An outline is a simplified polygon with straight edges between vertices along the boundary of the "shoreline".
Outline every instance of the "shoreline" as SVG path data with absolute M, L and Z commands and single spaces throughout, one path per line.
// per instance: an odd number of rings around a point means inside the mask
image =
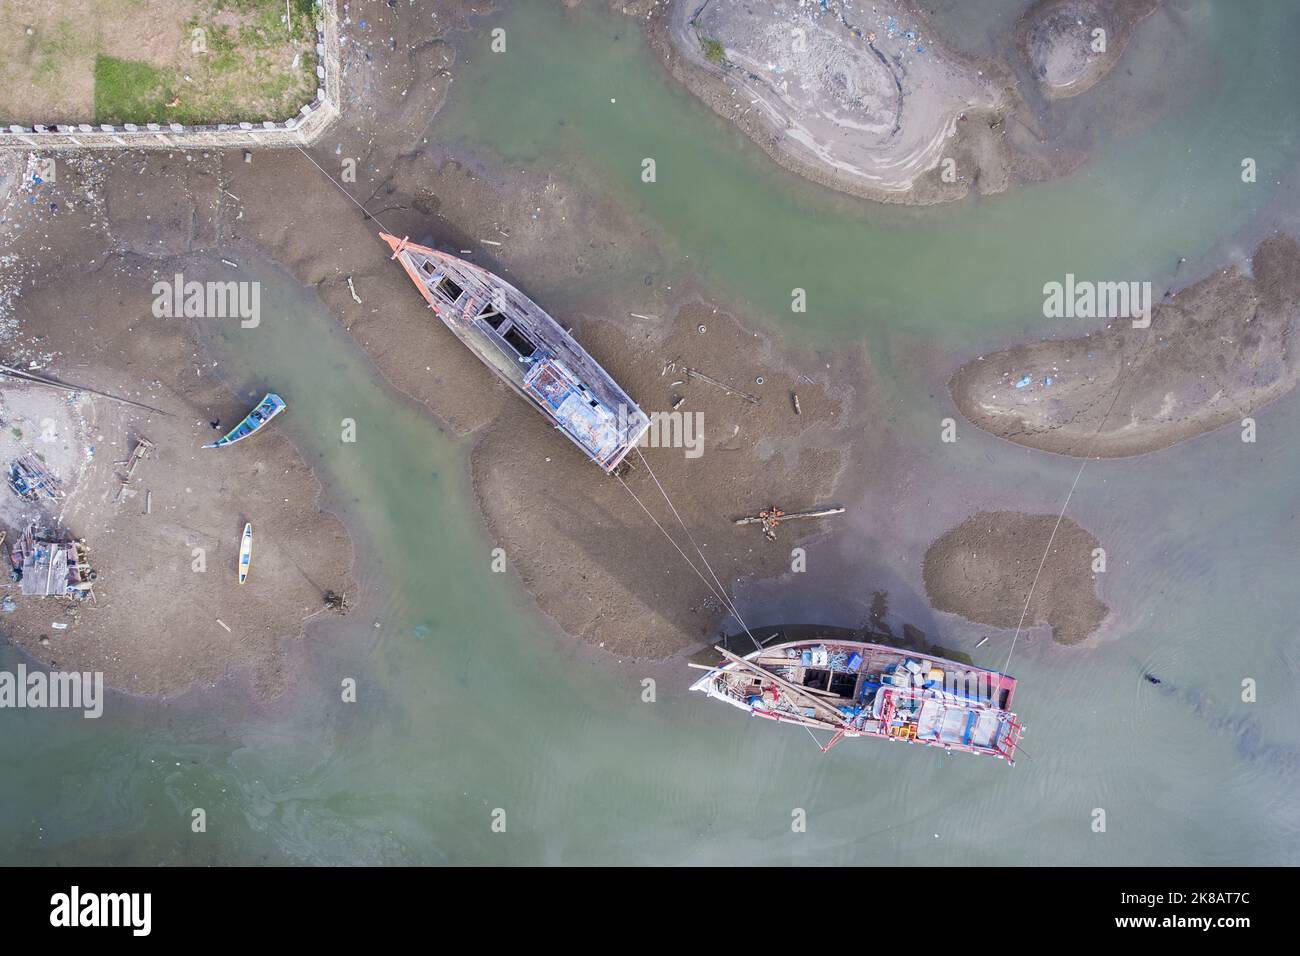
M 1300 312 L 1300 242 L 1277 233 L 1254 249 L 1249 274 L 1233 264 L 1155 302 L 1148 329 L 1132 328 L 1129 319 L 1119 319 L 1083 336 L 1017 345 L 965 362 L 951 377 L 948 388 L 958 411 L 978 428 L 1018 444 L 1069 457 L 1121 458 L 1151 453 L 1223 427 L 1288 394 L 1300 380 L 1300 364 L 1290 346 L 1291 331 Z
M 1048 626 L 1055 644 L 1076 645 L 1090 638 L 1102 625 L 1110 611 L 1096 596 L 1097 573 L 1089 570 L 1100 550 L 1098 539 L 1071 519 L 1054 515 L 1003 511 L 979 512 L 940 536 L 925 552 L 923 574 L 926 592 L 935 610 L 956 615 L 974 623 L 1002 629 Z M 1050 550 L 1040 559 L 1035 547 L 1021 547 L 1019 538 L 1050 543 Z
M 73 163 L 58 188 L 95 194 L 95 201 L 70 203 L 40 225 L 58 226 L 69 251 L 80 247 L 86 230 L 107 240 L 106 264 L 167 274 L 179 258 L 249 245 L 309 289 L 395 391 L 417 402 L 447 435 L 466 444 L 465 465 L 487 534 L 506 550 L 511 571 L 534 607 L 559 630 L 622 659 L 668 660 L 709 642 L 728 615 L 625 493 L 562 441 L 430 316 L 407 276 L 390 261 L 376 235 L 380 228 L 459 252 L 528 289 L 585 274 L 595 258 L 638 226 L 630 211 L 605 197 L 584 195 L 554 167 L 515 170 L 501 163 L 469 162 L 440 148 L 400 152 L 445 101 L 457 56 L 450 25 L 419 53 L 390 50 L 376 38 L 383 28 L 402 29 L 416 14 L 397 8 L 377 14 L 374 33 L 348 45 L 348 84 L 366 89 L 365 103 L 338 132 L 336 155 L 355 157 L 366 178 L 352 191 L 379 218 L 366 218 L 297 152 L 259 154 L 248 164 L 236 153 L 124 154 Z M 742 316 L 695 285 L 691 266 L 662 261 L 641 287 L 587 301 L 557 316 L 648 411 L 703 414 L 705 455 L 690 459 L 682 448 L 646 450 L 655 478 L 641 468 L 628 483 L 653 508 L 660 479 L 733 600 L 738 583 L 770 581 L 789 572 L 791 548 L 828 545 L 830 574 L 842 573 L 833 554 L 845 534 L 833 521 L 784 526 L 773 547 L 753 528 L 735 528 L 733 518 L 776 504 L 790 511 L 882 492 L 884 478 L 859 471 L 899 447 L 884 429 L 855 427 L 865 410 L 881 403 L 881 377 L 862 348 L 811 349 Z M 131 329 L 149 285 L 139 276 L 135 302 L 104 294 L 106 320 Z M 763 399 L 758 407 L 676 371 L 685 364 Z M 130 368 L 153 367 L 140 336 L 114 339 Z M 237 404 L 203 377 L 202 409 L 221 407 L 224 421 Z M 65 272 L 71 295 L 83 297 L 93 279 Z M 147 169 L 153 187 L 146 207 L 136 181 Z M 308 230 L 300 220 L 305 202 L 319 211 Z M 66 365 L 67 373 L 94 366 L 90 354 Z M 482 237 L 502 236 L 505 245 L 483 249 Z M 314 515 L 325 514 L 318 479 Z M 59 350 L 74 354 L 70 328 Z M 907 462 L 890 462 L 892 473 L 906 472 Z M 41 262 L 57 270 L 59 256 Z M 263 686 L 276 686 L 273 668 Z M 335 515 L 340 535 L 352 537 Z
M 1016 187 L 1072 174 L 1087 158 L 1055 133 L 1044 133 L 1044 118 L 1021 83 L 1033 64 L 1028 39 L 1036 20 L 1061 4 L 1096 5 L 1116 35 L 1086 86 L 1070 90 L 1073 97 L 1096 84 L 1118 64 L 1135 28 L 1158 7 L 1158 0 L 1039 0 L 1017 18 L 1009 51 L 996 57 L 974 56 L 947 43 L 918 4 L 903 0 L 873 5 L 867 22 L 852 25 L 838 9 L 829 30 L 811 5 L 797 15 L 782 7 L 772 18 L 807 16 L 796 32 L 821 37 L 826 53 L 850 88 L 867 90 L 857 99 L 836 103 L 824 76 L 792 66 L 772 67 L 769 62 L 785 44 L 769 49 L 746 21 L 733 22 L 710 9 L 745 47 L 742 53 L 712 37 L 713 50 L 700 49 L 690 22 L 709 6 L 679 2 L 663 6 L 611 5 L 640 21 L 649 44 L 669 77 L 742 133 L 778 165 L 820 186 L 873 202 L 926 206 L 963 199 L 970 195 L 997 195 Z M 872 128 L 886 90 L 871 72 L 883 64 L 898 93 L 892 133 Z M 781 82 L 774 88 L 758 71 L 766 62 Z M 924 128 L 920 135 L 906 132 L 919 122 Z M 1032 95 L 1050 101 L 1054 98 L 1036 89 Z M 888 56 L 875 46 L 890 47 Z M 731 55 L 744 57 L 733 65 Z
M 1049 100 L 1070 98 L 1084 93 L 1101 81 L 1118 65 L 1137 25 L 1159 7 L 1161 0 L 1037 0 L 1024 11 L 1014 27 L 1014 44 L 1024 65 L 1037 81 L 1039 92 Z M 1105 49 L 1099 52 L 1092 47 L 1097 41 L 1095 30 L 1101 30 Z

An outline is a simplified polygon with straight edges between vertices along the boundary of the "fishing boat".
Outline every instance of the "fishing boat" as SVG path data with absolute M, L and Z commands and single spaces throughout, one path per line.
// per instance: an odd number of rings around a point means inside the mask
M 251 522 L 246 524 L 241 539 L 238 574 L 239 584 L 243 585 L 246 581 L 251 567 L 252 535 L 252 527 Z
M 286 408 L 286 403 L 276 394 L 268 393 L 250 413 L 232 430 L 216 441 L 202 446 L 204 448 L 216 448 L 228 446 L 251 436 L 265 426 L 273 418 Z
M 1017 680 L 999 672 L 884 645 L 844 639 L 842 635 L 858 636 L 856 631 L 820 629 L 814 638 L 765 645 L 743 657 L 717 646 L 724 659 L 690 687 L 758 717 L 832 733 L 823 752 L 845 737 L 874 737 L 937 747 L 945 750 L 991 755 L 1012 764 L 1024 729 L 1011 707 Z M 768 639 L 779 640 L 779 629 Z
M 471 351 L 607 473 L 613 473 L 649 428 L 650 420 L 614 380 L 550 315 L 507 281 L 478 266 L 448 254 L 384 233 L 380 234 L 436 315 Z

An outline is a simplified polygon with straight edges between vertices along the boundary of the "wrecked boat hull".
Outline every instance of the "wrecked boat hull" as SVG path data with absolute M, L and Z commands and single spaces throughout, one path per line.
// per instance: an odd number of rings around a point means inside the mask
M 437 316 L 473 353 L 607 473 L 614 472 L 649 428 L 649 419 L 606 371 L 549 315 L 514 286 L 485 269 L 451 255 L 383 233 L 379 233 Z
M 990 755 L 1014 764 L 1015 753 L 1024 729 L 1011 707 L 1017 680 L 999 672 L 890 646 L 834 638 L 794 641 L 767 646 L 741 657 L 718 647 L 726 660 L 691 685 L 691 689 L 764 719 L 825 730 L 834 735 L 823 751 L 845 737 L 873 737 L 939 747 L 945 750 Z

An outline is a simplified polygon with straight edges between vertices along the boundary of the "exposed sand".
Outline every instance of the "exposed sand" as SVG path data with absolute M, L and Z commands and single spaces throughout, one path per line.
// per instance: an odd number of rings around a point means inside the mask
M 1091 88 L 1118 63 L 1136 24 L 1156 9 L 1160 0 L 1040 0 L 1025 12 L 1017 26 L 1017 42 L 1045 96 L 1054 99 L 1075 96 Z
M 643 21 L 650 41 L 673 76 L 716 112 L 733 123 L 780 164 L 822 185 L 878 201 L 927 204 L 1004 191 L 1014 182 L 1036 182 L 1071 173 L 1087 158 L 1078 144 L 1066 141 L 1061 124 L 1048 122 L 1043 101 L 1080 94 L 1104 77 L 1119 61 L 1137 24 L 1158 6 L 1158 0 L 1045 0 L 1030 7 L 1017 22 L 1014 39 L 996 59 L 979 59 L 959 52 L 937 32 L 921 5 L 910 0 L 803 2 L 788 0 L 756 6 L 739 0 L 677 0 L 667 5 L 610 3 Z M 1012 66 L 1021 57 L 1039 90 L 1024 90 Z
M 1024 623 L 1026 628 L 1047 623 L 1056 642 L 1066 645 L 1081 642 L 1101 624 L 1109 610 L 1095 595 L 1096 575 L 1091 571 L 1098 540 L 1067 517 L 1057 526 L 1057 515 L 1028 515 L 1015 512 L 980 512 L 939 538 L 925 554 L 924 577 L 926 592 L 934 607 L 974 622 L 1000 628 L 1016 628 L 1050 539 L 1051 548 L 1037 581 Z
M 1252 276 L 1230 267 L 1201 281 L 1156 305 L 1149 329 L 1134 329 L 1129 319 L 1116 320 L 1104 329 L 1081 337 L 1019 346 L 982 357 L 962 366 L 949 382 L 953 398 L 963 415 L 988 432 L 1024 445 L 1071 456 L 1121 457 L 1153 451 L 1247 417 L 1251 412 L 1293 390 L 1300 373 L 1292 340 L 1300 311 L 1300 244 L 1281 235 L 1263 242 L 1252 257 Z
M 40 203 L 19 203 L 0 269 L 0 289 L 11 281 L 21 288 L 9 304 L 16 326 L 0 341 L 0 354 L 11 364 L 39 366 L 41 373 L 143 402 L 166 415 L 96 397 L 8 383 L 3 386 L 4 456 L 25 450 L 38 451 L 65 482 L 66 501 L 32 506 L 2 487 L 0 516 L 11 541 L 29 516 L 86 540 L 97 575 L 94 601 L 19 596 L 17 585 L 4 584 L 19 609 L 0 618 L 4 637 L 50 667 L 101 670 L 109 687 L 139 694 L 173 694 L 195 684 L 210 684 L 232 671 L 248 676 L 262 695 L 273 695 L 283 684 L 283 642 L 303 634 L 303 618 L 321 608 L 323 590 L 350 591 L 351 548 L 341 523 L 318 509 L 319 485 L 293 447 L 275 427 L 234 449 L 200 450 L 214 435 L 210 419 L 233 425 L 255 401 L 254 396 L 232 396 L 196 353 L 184 322 L 152 318 L 152 282 L 177 266 L 173 256 L 218 241 L 213 218 L 216 181 L 181 157 L 60 159 L 58 183 L 42 190 Z M 138 435 L 156 445 L 121 497 L 118 461 L 126 459 Z M 254 561 L 249 583 L 240 588 L 236 575 L 239 536 L 246 521 L 254 522 Z M 154 161 L 147 198 L 140 186 L 140 170 Z
M 847 396 L 839 399 L 822 384 L 796 384 L 794 368 L 815 369 L 811 357 L 774 353 L 772 344 L 707 306 L 687 306 L 668 328 L 583 322 L 581 339 L 648 411 L 668 412 L 679 397 L 681 414 L 700 417 L 703 439 L 697 459 L 684 448 L 646 448 L 636 466 L 627 484 L 699 566 L 699 558 L 654 483 L 659 479 L 729 595 L 738 576 L 774 576 L 789 568 L 790 549 L 821 533 L 819 521 L 782 525 L 777 544 L 767 542 L 756 527 L 735 527 L 731 520 L 777 503 L 791 511 L 818 505 L 832 496 L 851 430 Z M 724 609 L 620 484 L 602 477 L 523 407 L 512 401 L 475 446 L 471 461 L 476 489 L 493 536 L 502 543 L 538 604 L 568 632 L 623 655 L 662 657 L 710 640 Z M 762 398 L 757 406 L 684 374 L 683 362 Z M 799 394 L 801 415 L 794 412 L 791 393 Z
M 116 685 L 163 692 L 245 665 L 270 690 L 280 681 L 278 642 L 297 633 L 324 588 L 342 589 L 350 553 L 340 524 L 317 513 L 316 487 L 278 430 L 256 438 L 257 472 L 246 455 L 204 460 L 197 449 L 214 414 L 231 422 L 252 400 L 231 397 L 210 374 L 195 375 L 193 348 L 181 323 L 156 336 L 132 333 L 147 311 L 148 278 L 199 250 L 255 247 L 313 288 L 393 385 L 424 404 L 448 433 L 470 442 L 468 466 L 493 543 L 558 628 L 623 656 L 658 657 L 712 642 L 726 612 L 629 496 L 504 387 L 432 317 L 359 210 L 296 151 L 260 152 L 246 165 L 239 154 L 108 154 L 74 162 L 21 213 L 27 224 L 19 253 L 0 277 L 21 287 L 12 312 L 23 325 L 5 344 L 16 358 L 41 357 L 57 373 L 178 412 L 175 422 L 145 421 L 162 454 L 142 465 L 141 480 L 155 481 L 153 516 L 138 515 L 139 498 L 96 520 L 88 509 L 108 479 L 83 478 L 88 512 L 76 514 L 74 532 L 90 539 L 115 616 L 97 618 L 93 640 L 74 641 L 72 630 L 51 638 L 44 604 L 23 621 L 19 643 L 66 666 L 108 664 Z M 646 456 L 731 596 L 739 578 L 768 581 L 790 571 L 791 550 L 833 537 L 839 519 L 783 525 L 776 545 L 731 520 L 774 503 L 788 509 L 860 501 L 868 472 L 884 507 L 911 478 L 908 463 L 891 459 L 889 429 L 861 427 L 883 400 L 865 355 L 848 347 L 814 354 L 757 333 L 676 279 L 670 267 L 639 277 L 639 223 L 616 205 L 568 180 L 562 164 L 510 169 L 470 156 L 454 156 L 426 133 L 455 76 L 454 48 L 429 32 L 427 11 L 401 5 L 368 9 L 369 31 L 347 46 L 345 119 L 312 155 L 329 171 L 355 157 L 359 181 L 349 189 L 391 231 L 468 255 L 537 296 L 648 410 L 703 413 L 704 455 L 688 459 L 683 448 L 648 448 Z M 248 516 L 283 549 L 283 558 L 259 536 L 252 587 L 270 597 L 226 615 L 237 589 L 220 569 L 243 520 L 239 482 L 278 482 L 250 486 L 271 510 Z M 620 269 L 638 277 L 588 313 L 565 308 L 537 289 L 560 287 L 597 269 Z M 166 526 L 175 557 L 163 596 L 114 592 L 157 543 L 127 536 Z M 680 531 L 643 466 L 628 481 L 666 527 Z M 756 406 L 679 372 L 683 362 L 762 399 Z M 189 572 L 190 547 L 210 539 L 208 574 Z M 128 439 L 134 412 L 105 432 L 107 443 Z M 462 21 L 457 6 L 439 7 L 438 25 L 451 31 Z M 216 616 L 255 640 L 234 641 L 212 623 Z M 389 48 L 389 36 L 427 36 L 425 43 Z M 92 331 L 83 303 L 96 301 Z M 886 616 L 881 594 L 872 618 Z M 1037 541 L 1022 556 L 1038 561 Z
M 898 0 L 882 0 L 867 6 L 834 2 L 825 10 L 818 4 L 783 0 L 759 7 L 736 0 L 690 0 L 654 10 L 646 20 L 649 37 L 673 75 L 719 114 L 733 122 L 780 164 L 832 188 L 882 201 L 928 203 L 959 198 L 973 189 L 988 193 L 1006 189 L 1010 164 L 995 113 L 1007 105 L 1006 74 L 992 65 L 962 57 L 946 48 L 917 6 Z

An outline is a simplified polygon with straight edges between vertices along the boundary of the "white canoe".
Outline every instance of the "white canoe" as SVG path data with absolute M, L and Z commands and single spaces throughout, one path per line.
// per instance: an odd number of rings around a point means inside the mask
M 239 556 L 238 580 L 241 585 L 246 582 L 251 565 L 252 537 L 252 523 L 247 523 L 243 532 Z

